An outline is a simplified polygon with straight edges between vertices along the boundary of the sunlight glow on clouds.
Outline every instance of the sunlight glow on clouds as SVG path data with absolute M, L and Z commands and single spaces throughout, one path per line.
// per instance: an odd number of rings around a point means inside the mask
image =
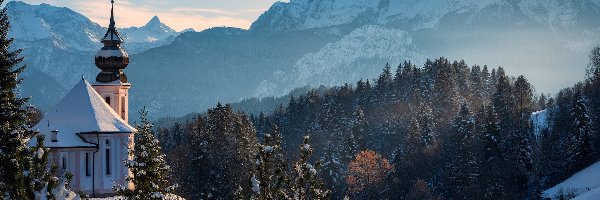
M 187 28 L 193 28 L 198 31 L 213 27 L 222 26 L 226 26 L 237 27 L 246 29 L 250 27 L 251 23 L 255 20 L 273 4 L 276 0 L 115 0 L 115 10 L 117 26 L 122 27 L 139 26 L 143 26 L 154 16 L 158 16 L 162 22 L 176 30 L 180 31 Z M 45 3 L 61 7 L 67 7 L 85 15 L 93 21 L 103 26 L 107 26 L 109 16 L 110 4 L 110 0 L 22 0 L 27 3 L 35 4 Z

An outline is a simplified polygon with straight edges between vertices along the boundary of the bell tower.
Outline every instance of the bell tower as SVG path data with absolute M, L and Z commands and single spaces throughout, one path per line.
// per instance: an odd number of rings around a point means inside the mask
M 112 1 L 110 23 L 107 31 L 101 42 L 105 45 L 95 54 L 95 64 L 101 71 L 96 78 L 96 82 L 92 84 L 93 87 L 96 91 L 125 122 L 128 122 L 128 90 L 131 86 L 127 79 L 127 77 L 123 71 L 129 63 L 129 58 L 127 52 L 121 48 L 121 45 L 124 41 L 118 32 L 115 26 L 114 13 L 114 0 Z

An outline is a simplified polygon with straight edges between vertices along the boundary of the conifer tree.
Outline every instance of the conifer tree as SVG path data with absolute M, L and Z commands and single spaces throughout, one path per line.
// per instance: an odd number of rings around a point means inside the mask
M 170 169 L 165 160 L 160 147 L 159 141 L 155 139 L 152 129 L 152 125 L 146 117 L 148 112 L 141 110 L 141 123 L 136 125 L 135 144 L 134 148 L 128 151 L 133 160 L 126 160 L 125 165 L 132 171 L 132 176 L 127 177 L 126 180 L 134 185 L 133 189 L 122 186 L 115 186 L 117 193 L 129 199 L 164 199 L 168 198 L 169 194 L 175 189 L 176 185 L 170 185 L 167 179 L 167 173 L 169 173 Z
M 355 110 L 353 114 L 353 118 L 352 129 L 351 127 L 352 134 L 356 139 L 357 146 L 355 150 L 359 151 L 361 150 L 365 150 L 369 148 L 373 148 L 375 145 L 371 143 L 371 141 L 374 137 L 370 134 L 369 128 L 368 121 L 362 109 L 359 105 Z
M 482 112 L 480 123 L 481 128 L 481 132 L 479 136 L 479 142 L 481 147 L 479 155 L 479 164 L 481 168 L 481 179 L 482 197 L 489 199 L 499 198 L 501 199 L 505 198 L 505 178 L 503 171 L 505 161 L 501 150 L 500 131 L 498 117 L 492 107 L 484 107 L 481 112 Z
M 286 165 L 286 161 L 283 153 L 281 135 L 276 125 L 273 125 L 265 135 L 265 144 L 258 145 L 258 152 L 255 163 L 257 168 L 256 173 L 251 180 L 255 180 L 254 183 L 258 183 L 258 186 L 253 185 L 253 190 L 254 194 L 252 199 L 268 200 L 269 199 L 285 199 L 288 195 L 287 187 L 289 186 L 289 178 L 286 173 L 287 168 Z
M 596 46 L 598 47 L 593 48 L 589 56 L 589 58 L 590 62 L 587 70 L 587 74 L 589 79 L 597 81 L 600 80 L 600 46 Z
M 320 162 L 315 163 L 314 165 L 309 162 L 311 156 L 313 152 L 313 150 L 309 143 L 309 136 L 305 136 L 303 144 L 301 144 L 300 149 L 300 159 L 294 164 L 293 169 L 293 179 L 291 187 L 292 195 L 292 199 L 307 200 L 309 199 L 314 200 L 329 199 L 331 194 L 329 190 L 325 189 L 323 183 L 319 177 L 317 173 L 318 169 L 320 166 Z
M 473 142 L 475 123 L 473 116 L 467 106 L 463 104 L 458 115 L 453 121 L 451 134 L 446 142 L 446 175 L 445 175 L 447 182 L 446 182 L 450 196 L 459 199 L 469 199 L 469 197 L 478 196 L 479 194 L 478 188 L 479 170 L 473 150 L 471 146 Z
M 582 169 L 590 164 L 595 160 L 592 159 L 593 149 L 591 145 L 592 143 L 591 127 L 590 125 L 591 121 L 589 113 L 587 106 L 587 102 L 586 98 L 582 95 L 580 91 L 576 91 L 572 107 L 571 115 L 572 121 L 572 128 L 569 134 L 567 150 L 570 157 L 569 162 L 571 166 L 571 169 L 578 170 Z
M 44 134 L 38 134 L 36 147 L 30 148 L 33 153 L 29 169 L 29 173 L 27 177 L 26 181 L 29 185 L 30 191 L 27 191 L 31 194 L 34 194 L 34 198 L 37 199 L 41 198 L 47 195 L 48 182 L 50 178 L 51 174 L 46 170 L 48 153 L 47 154 L 48 149 L 44 145 Z
M 25 67 L 20 65 L 23 59 L 19 54 L 22 50 L 11 50 L 13 39 L 7 36 L 10 27 L 9 18 L 4 7 L 0 13 L 0 113 L 0 197 L 14 199 L 27 199 L 27 184 L 25 181 L 24 171 L 29 155 L 26 141 L 29 139 L 30 135 L 27 125 L 27 111 L 22 107 L 29 99 L 19 97 L 17 89 L 22 79 L 18 76 L 24 71 Z M 1 5 L 5 0 L 0 0 Z

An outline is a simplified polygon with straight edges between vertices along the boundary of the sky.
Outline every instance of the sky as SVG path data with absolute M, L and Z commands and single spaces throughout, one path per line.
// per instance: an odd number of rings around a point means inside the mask
M 180 31 L 189 28 L 193 28 L 198 31 L 213 27 L 225 26 L 242 28 L 246 29 L 277 0 L 115 0 L 115 18 L 118 27 L 144 26 L 153 16 L 158 16 L 162 22 L 174 29 Z M 108 22 L 110 6 L 110 0 L 22 0 L 30 4 L 38 4 L 45 3 L 56 6 L 63 7 L 67 7 L 84 15 L 102 26 L 108 26 Z M 290 0 L 281 0 L 285 2 Z

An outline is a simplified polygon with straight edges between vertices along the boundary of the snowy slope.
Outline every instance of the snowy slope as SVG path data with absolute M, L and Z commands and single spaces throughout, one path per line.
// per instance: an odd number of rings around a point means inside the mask
M 91 21 L 86 17 L 68 8 L 55 7 L 48 4 L 32 5 L 18 1 L 10 1 L 6 6 L 8 14 L 10 17 L 11 28 L 8 36 L 17 38 L 16 43 L 22 48 L 32 47 L 28 43 L 35 42 L 41 40 L 50 40 L 55 47 L 63 50 L 76 51 L 96 51 L 102 46 L 99 41 L 105 33 L 107 29 Z M 141 52 L 153 47 L 161 46 L 172 41 L 179 33 L 159 21 L 158 17 L 154 17 L 144 27 L 138 27 L 124 28 L 118 29 L 126 40 L 124 47 L 131 53 Z M 117 27 L 118 25 L 118 15 L 117 17 Z
M 272 79 L 263 81 L 259 86 L 255 95 L 260 97 L 275 96 L 283 95 L 296 88 L 308 85 L 315 87 L 322 85 L 331 86 L 347 83 L 353 83 L 360 79 L 369 79 L 375 77 L 381 72 L 384 65 L 388 62 L 394 65 L 406 60 L 420 61 L 425 60 L 425 56 L 419 53 L 413 44 L 413 40 L 408 32 L 376 25 L 366 25 L 355 30 L 343 37 L 338 41 L 327 44 L 317 52 L 310 53 L 305 55 L 296 62 L 292 72 L 286 75 L 282 72 L 274 73 Z
M 434 28 L 444 19 L 453 17 L 467 15 L 465 21 L 476 21 L 482 18 L 495 17 L 499 18 L 506 17 L 513 17 L 523 15 L 533 21 L 554 27 L 575 25 L 583 18 L 591 16 L 600 12 L 598 0 L 525 0 L 519 1 L 501 0 L 376 0 L 292 0 L 288 3 L 277 2 L 252 25 L 251 30 L 268 31 L 282 31 L 299 30 L 355 23 L 380 24 L 385 25 L 399 23 L 404 27 L 413 29 Z
M 590 166 L 575 174 L 566 180 L 559 184 L 543 192 L 543 196 L 549 198 L 557 198 L 558 195 L 562 193 L 565 194 L 572 194 L 578 197 L 576 199 L 600 199 L 600 162 L 596 162 L 596 163 Z

